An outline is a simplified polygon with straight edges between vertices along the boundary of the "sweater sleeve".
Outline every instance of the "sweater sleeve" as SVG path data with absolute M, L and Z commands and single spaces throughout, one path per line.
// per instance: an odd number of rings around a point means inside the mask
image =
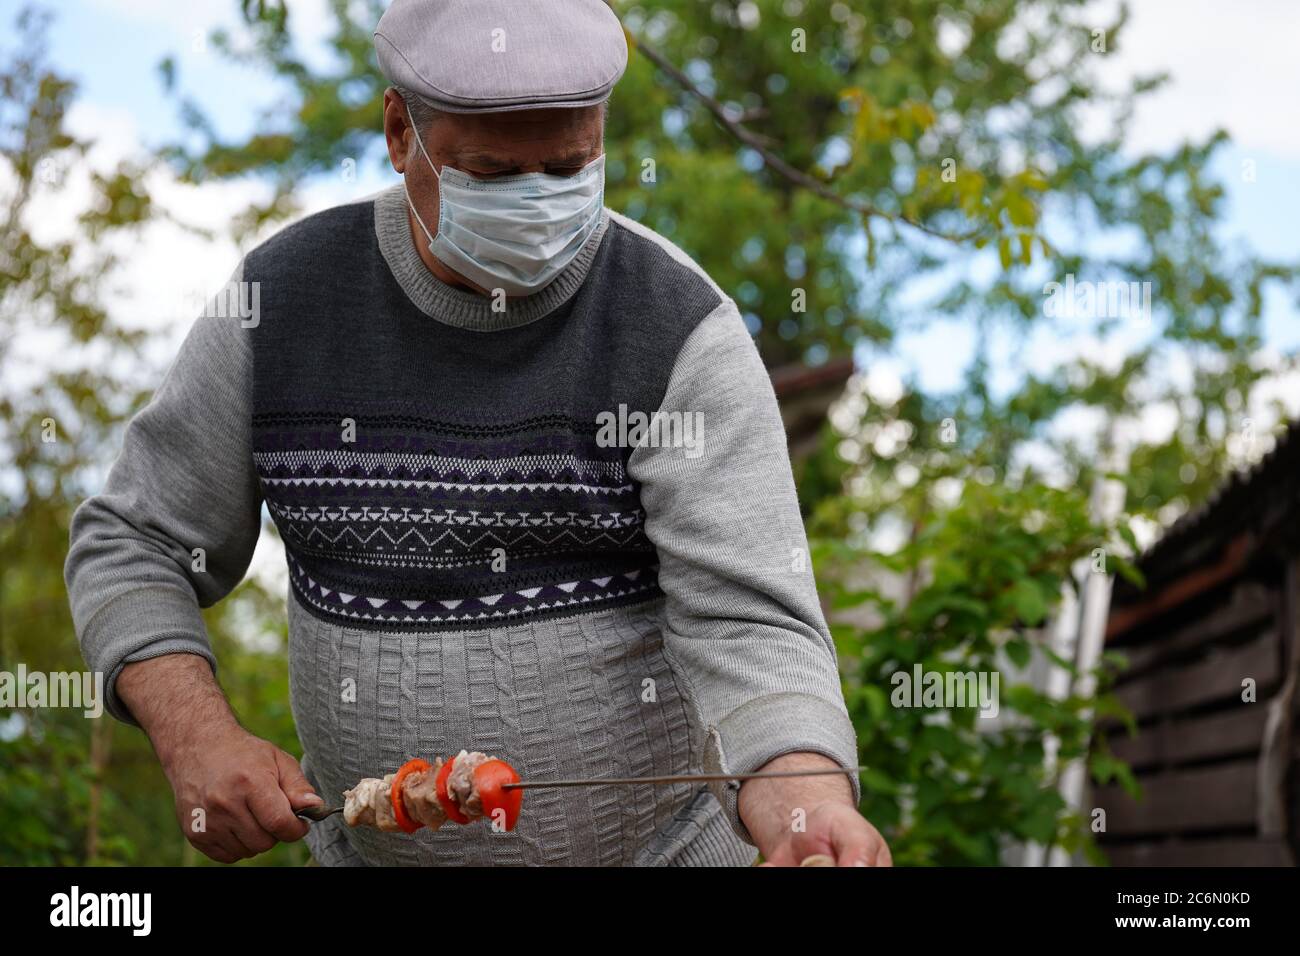
M 660 413 L 691 415 L 702 427 L 695 448 L 637 446 L 629 460 L 629 475 L 640 483 L 647 533 L 660 555 L 660 584 L 665 593 L 664 640 L 670 659 L 683 674 L 721 765 L 730 773 L 751 772 L 780 755 L 799 751 L 818 752 L 847 767 L 857 764 L 857 742 L 842 696 L 834 645 L 820 607 L 788 457 L 784 430 L 770 378 L 733 302 L 726 300 L 694 330 L 677 357 Z M 753 842 L 737 813 L 737 788 L 723 784 L 713 788 L 738 835 Z M 851 775 L 855 796 L 860 796 L 858 778 Z
M 65 576 L 77 637 L 89 669 L 104 676 L 105 706 L 112 715 L 128 723 L 136 723 L 114 690 L 117 677 L 124 665 L 172 653 L 195 653 L 216 666 L 200 610 L 217 602 L 241 581 L 250 562 L 260 531 L 260 492 L 251 457 L 251 325 L 217 307 L 196 321 L 157 392 L 126 428 L 123 448 L 101 492 L 85 501 L 73 515 Z M 240 282 L 242 267 L 230 282 Z

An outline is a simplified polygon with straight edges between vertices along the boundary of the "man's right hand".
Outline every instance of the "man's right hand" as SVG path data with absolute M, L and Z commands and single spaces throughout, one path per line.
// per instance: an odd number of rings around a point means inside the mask
M 163 765 L 175 793 L 177 818 L 190 843 L 217 862 L 229 863 L 265 852 L 279 842 L 293 842 L 306 835 L 309 825 L 295 814 L 295 810 L 321 803 L 292 756 L 236 725 L 195 744 L 176 748 Z
M 278 842 L 292 842 L 304 837 L 309 827 L 293 811 L 324 802 L 313 791 L 295 759 L 272 744 L 249 733 L 238 724 L 205 659 L 178 653 L 128 665 L 120 672 L 115 686 L 119 696 L 149 736 L 175 794 L 177 819 L 190 844 L 217 862 L 230 863 L 265 852 Z

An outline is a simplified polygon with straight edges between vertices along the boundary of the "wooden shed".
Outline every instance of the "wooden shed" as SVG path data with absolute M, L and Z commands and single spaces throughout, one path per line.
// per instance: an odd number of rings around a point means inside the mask
M 791 458 L 798 459 L 810 454 L 816 447 L 819 434 L 831 405 L 843 394 L 846 385 L 854 370 L 854 360 L 850 357 L 837 357 L 817 366 L 799 364 L 783 365 L 768 371 L 779 403 Z
M 1108 732 L 1112 750 L 1131 765 L 1142 788 L 1142 800 L 1134 801 L 1116 785 L 1094 789 L 1092 806 L 1105 809 L 1105 831 L 1097 836 L 1112 865 L 1202 866 L 1295 865 L 1300 849 L 1300 737 L 1297 732 L 1300 619 L 1300 427 L 1297 423 L 1258 466 L 1232 479 L 1211 501 L 1175 524 L 1138 562 L 1148 581 L 1145 590 L 1120 582 L 1114 590 L 1106 638 L 1107 650 L 1122 652 L 1130 662 L 1116 686 L 1117 695 L 1139 722 L 1135 738 L 1114 727 Z

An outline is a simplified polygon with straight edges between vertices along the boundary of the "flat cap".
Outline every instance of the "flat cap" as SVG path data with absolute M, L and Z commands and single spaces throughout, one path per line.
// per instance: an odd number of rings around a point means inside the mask
M 603 0 L 394 0 L 381 18 L 373 35 L 380 69 L 393 85 L 411 90 L 434 107 L 451 112 L 495 112 L 539 108 L 573 108 L 603 103 L 626 68 L 628 52 L 622 24 Z

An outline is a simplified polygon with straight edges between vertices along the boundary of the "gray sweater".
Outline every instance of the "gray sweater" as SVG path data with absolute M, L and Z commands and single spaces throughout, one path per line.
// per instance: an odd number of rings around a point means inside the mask
M 196 653 L 216 666 L 199 611 L 230 593 L 248 569 L 265 505 L 286 547 L 291 701 L 309 779 L 328 802 L 362 777 L 384 775 L 409 758 L 476 749 L 503 757 L 529 779 L 676 774 L 720 767 L 739 774 L 790 751 L 820 752 L 849 767 L 857 746 L 840 691 L 833 643 L 818 605 L 774 391 L 735 304 L 680 250 L 650 230 L 611 211 L 570 267 L 541 292 L 499 306 L 441 282 L 422 264 L 412 240 L 400 187 L 295 223 L 247 255 L 231 282 L 242 283 L 244 311 L 211 307 L 195 324 L 154 399 L 131 423 L 104 490 L 74 516 L 65 580 L 87 665 L 105 675 L 110 713 L 132 721 L 112 687 L 123 665 L 169 653 Z M 506 835 L 478 825 L 405 835 L 347 828 L 336 815 L 307 837 L 322 864 L 746 865 L 754 858 L 731 785 L 531 790 L 518 828 Z M 194 549 L 203 548 L 205 570 L 194 571 Z

